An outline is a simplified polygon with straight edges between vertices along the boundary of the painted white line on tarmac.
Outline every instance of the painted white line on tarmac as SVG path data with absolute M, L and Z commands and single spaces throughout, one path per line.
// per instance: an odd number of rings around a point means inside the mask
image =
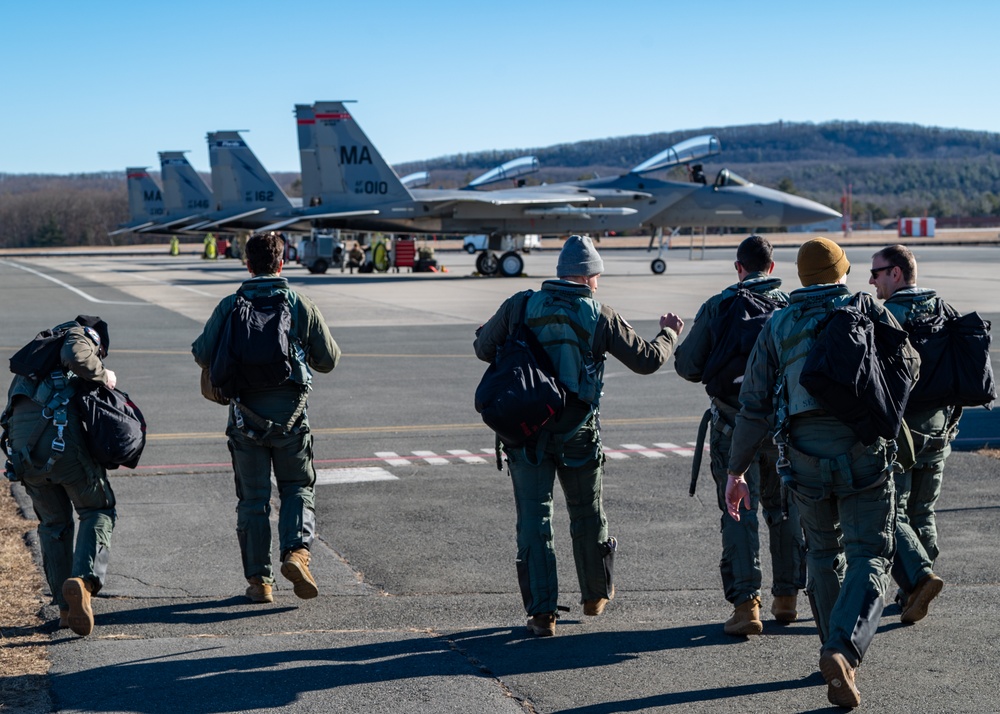
M 448 453 L 459 457 L 463 462 L 473 464 L 484 464 L 488 462 L 483 457 L 472 455 L 468 450 L 456 449 L 454 450 L 448 450 Z
M 429 464 L 436 465 L 445 465 L 449 464 L 448 459 L 437 455 L 435 451 L 420 450 L 416 450 L 411 452 L 416 456 L 420 457 Z
M 361 467 L 355 468 L 321 469 L 316 470 L 316 485 L 352 483 L 371 481 L 399 480 L 397 476 L 380 467 Z
M 642 444 L 622 444 L 622 448 L 633 451 L 647 458 L 666 458 L 665 454 L 658 451 L 650 450 Z
M 153 304 L 148 302 L 120 301 L 114 301 L 98 299 L 79 289 L 51 276 L 34 269 L 11 261 L 3 260 L 0 263 L 14 267 L 33 274 L 46 280 L 48 280 L 76 294 L 92 303 L 116 305 L 127 305 L 136 306 Z
M 672 443 L 667 442 L 665 443 L 654 443 L 655 447 L 666 449 L 671 451 L 679 456 L 694 457 L 694 450 L 684 448 Z
M 410 464 L 409 459 L 400 457 L 398 453 L 391 451 L 375 451 L 375 456 L 383 459 L 388 464 L 394 466 L 407 466 Z

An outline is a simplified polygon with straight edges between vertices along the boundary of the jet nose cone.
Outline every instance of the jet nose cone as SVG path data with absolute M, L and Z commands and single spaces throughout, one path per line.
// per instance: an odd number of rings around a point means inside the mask
M 794 225 L 820 222 L 834 218 L 841 218 L 842 214 L 814 201 L 796 196 L 786 195 L 783 220 L 783 225 Z

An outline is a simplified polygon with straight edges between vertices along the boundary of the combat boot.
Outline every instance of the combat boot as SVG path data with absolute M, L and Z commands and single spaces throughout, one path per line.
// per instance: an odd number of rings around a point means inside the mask
M 252 602 L 257 603 L 269 603 L 273 602 L 272 585 L 268 583 L 264 583 L 261 577 L 255 576 L 247 579 L 249 584 L 245 592 L 246 597 Z
M 735 607 L 733 615 L 724 625 L 724 633 L 736 636 L 757 635 L 761 634 L 763 627 L 760 617 L 760 597 L 754 597 Z
M 821 673 L 828 686 L 828 701 L 834 705 L 847 708 L 854 708 L 860 706 L 860 694 L 855 685 L 855 670 L 847 661 L 844 655 L 838 652 L 830 650 L 822 653 L 819 664 Z
M 584 608 L 584 614 L 588 616 L 600 616 L 603 612 L 608 602 L 614 598 L 615 593 L 614 586 L 611 586 L 607 599 L 603 597 L 596 599 L 584 600 L 583 604 Z
M 942 579 L 931 573 L 921 579 L 907 599 L 900 618 L 902 623 L 914 623 L 924 618 L 928 613 L 929 604 L 941 591 L 944 584 Z
M 543 613 L 535 615 L 529 617 L 527 621 L 527 628 L 533 634 L 540 637 L 547 637 L 554 636 L 556 627 L 556 613 Z
M 75 633 L 81 636 L 87 636 L 93 631 L 94 619 L 91 603 L 91 598 L 93 587 L 88 581 L 78 577 L 66 579 L 62 587 L 62 594 L 69 607 L 67 615 L 67 625 Z
M 308 549 L 300 547 L 288 553 L 283 560 L 280 573 L 287 579 L 293 583 L 294 594 L 301 599 L 308 599 L 315 598 L 318 594 L 318 587 L 316 582 L 309 570 L 310 554 Z
M 775 596 L 772 603 L 771 612 L 775 619 L 780 622 L 787 623 L 794 622 L 797 618 L 797 594 L 783 596 Z

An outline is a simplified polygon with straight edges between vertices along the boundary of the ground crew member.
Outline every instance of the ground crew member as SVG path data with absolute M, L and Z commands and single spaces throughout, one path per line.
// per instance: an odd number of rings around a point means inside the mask
M 772 613 L 779 622 L 793 622 L 797 616 L 797 592 L 805 586 L 804 545 L 796 506 L 790 505 L 787 518 L 783 517 L 780 480 L 775 467 L 778 449 L 767 439 L 744 475 L 751 495 L 750 510 L 742 513 L 739 522 L 726 515 L 725 491 L 732 430 L 739 407 L 738 386 L 728 394 L 719 393 L 711 398 L 710 454 L 712 475 L 715 482 L 721 515 L 722 552 L 720 567 L 725 596 L 735 609 L 723 630 L 730 635 L 761 634 L 763 627 L 759 614 L 762 576 L 760 567 L 757 504 L 761 503 L 768 528 L 772 570 Z M 771 244 L 763 237 L 752 234 L 739 245 L 734 268 L 740 281 L 710 298 L 702 305 L 687 336 L 675 352 L 675 370 L 684 380 L 701 382 L 706 365 L 715 350 L 723 347 L 715 344 L 711 323 L 718 317 L 720 305 L 741 287 L 783 303 L 789 297 L 780 291 L 781 279 L 771 276 L 774 267 Z
M 596 419 L 605 357 L 608 352 L 637 374 L 653 374 L 669 357 L 683 328 L 683 321 L 671 312 L 659 317 L 660 333 L 650 342 L 644 341 L 616 311 L 594 299 L 599 277 L 605 266 L 589 237 L 571 236 L 564 245 L 557 263 L 557 280 L 544 281 L 540 292 L 520 292 L 505 301 L 494 316 L 478 330 L 474 348 L 481 361 L 493 361 L 497 351 L 517 325 L 526 299 L 525 319 L 528 327 L 537 335 L 568 394 L 565 410 L 522 447 L 503 447 L 513 484 L 517 514 L 517 575 L 528 620 L 528 630 L 538 636 L 554 636 L 558 599 L 556 559 L 552 542 L 553 486 L 558 473 L 569 511 L 573 551 L 585 615 L 599 616 L 614 596 L 613 565 L 616 542 L 609 534 L 602 502 L 602 476 L 604 457 Z
M 70 325 L 60 351 L 60 370 L 39 381 L 16 373 L 9 388 L 5 419 L 9 417 L 10 458 L 8 469 L 23 483 L 39 522 L 37 530 L 46 580 L 59 611 L 59 628 L 68 627 L 81 637 L 90 634 L 95 626 L 91 598 L 104 586 L 110 553 L 110 541 L 116 518 L 115 499 L 105 468 L 96 462 L 87 449 L 80 414 L 72 397 L 80 379 L 115 387 L 117 375 L 103 364 L 110 344 L 107 324 L 99 318 L 80 315 Z M 80 522 L 74 543 L 74 509 Z
M 933 565 L 939 553 L 934 505 L 940 496 L 945 462 L 951 450 L 950 443 L 957 434 L 957 427 L 962 411 L 960 407 L 950 406 L 942 409 L 916 410 L 907 407 L 904 417 L 914 439 L 916 463 L 911 470 L 895 474 L 896 502 L 896 552 L 893 560 L 892 575 L 901 589 L 901 622 L 914 623 L 926 616 L 929 604 L 942 590 L 944 583 L 933 571 Z M 884 301 L 886 309 L 903 325 L 912 317 L 936 312 L 940 299 L 934 290 L 916 287 L 917 265 L 912 252 L 903 245 L 892 245 L 873 254 L 870 283 L 876 287 L 876 296 Z
M 212 233 L 208 233 L 204 239 L 203 259 L 208 259 L 213 260 L 217 258 L 217 242 L 215 237 Z
M 884 603 L 893 549 L 894 515 L 892 472 L 896 445 L 881 438 L 866 448 L 847 424 L 826 412 L 799 382 L 803 363 L 815 340 L 816 324 L 834 309 L 848 303 L 852 296 L 845 284 L 850 265 L 843 249 L 830 239 L 816 238 L 801 245 L 796 266 L 803 288 L 791 292 L 789 306 L 774 313 L 760 334 L 747 365 L 732 442 L 726 498 L 729 515 L 741 519 L 752 498 L 744 476 L 764 439 L 771 435 L 772 415 L 776 421 L 780 472 L 798 508 L 806 539 L 808 572 L 807 589 L 822 644 L 819 668 L 828 686 L 828 700 L 838 706 L 857 707 L 861 699 L 855 683 L 855 672 L 877 629 Z M 870 317 L 898 327 L 896 320 L 879 305 L 868 301 Z M 911 374 L 916 372 L 920 357 L 908 342 L 903 343 Z
M 253 235 L 246 244 L 247 269 L 252 277 L 241 285 L 240 292 L 249 300 L 283 294 L 291 305 L 291 346 L 292 376 L 278 387 L 247 388 L 231 401 L 227 435 L 235 473 L 237 496 L 237 531 L 247 583 L 246 596 L 253 602 L 272 602 L 274 577 L 271 563 L 270 476 L 272 465 L 280 499 L 278 527 L 282 575 L 293 583 L 295 596 L 310 599 L 318 594 L 317 584 L 309 569 L 311 546 L 315 531 L 313 446 L 306 409 L 312 378 L 309 368 L 327 374 L 338 364 L 341 353 L 317 307 L 308 298 L 291 290 L 286 279 L 280 277 L 284 242 L 277 233 Z M 221 330 L 233 311 L 237 295 L 231 295 L 220 301 L 191 350 L 198 365 L 209 369 Z
M 177 236 L 173 236 L 170 238 L 169 249 L 169 254 L 174 257 L 179 256 L 180 253 L 179 240 Z

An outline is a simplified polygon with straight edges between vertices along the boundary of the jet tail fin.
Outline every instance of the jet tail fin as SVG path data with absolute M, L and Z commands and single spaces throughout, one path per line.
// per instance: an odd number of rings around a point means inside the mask
M 315 113 L 312 105 L 296 104 L 295 111 L 300 159 L 303 205 L 307 207 L 317 205 L 321 202 L 322 193 L 318 160 L 315 139 Z
M 165 151 L 159 153 L 161 165 L 161 177 L 165 209 L 168 216 L 177 217 L 207 212 L 212 208 L 212 192 L 201 177 L 188 162 L 183 151 Z
M 162 220 L 165 213 L 165 208 L 163 194 L 160 188 L 149 174 L 146 167 L 128 167 L 126 171 L 129 214 L 129 225 L 147 225 L 152 221 Z
M 249 210 L 260 207 L 277 210 L 289 210 L 293 206 L 280 187 L 261 164 L 237 131 L 218 131 L 207 134 L 212 178 L 213 196 L 217 208 L 224 211 L 235 210 Z
M 320 200 L 325 205 L 332 205 L 338 208 L 370 208 L 379 204 L 413 200 L 412 195 L 367 137 L 343 103 L 338 101 L 326 101 L 314 103 L 314 142 L 320 177 Z

